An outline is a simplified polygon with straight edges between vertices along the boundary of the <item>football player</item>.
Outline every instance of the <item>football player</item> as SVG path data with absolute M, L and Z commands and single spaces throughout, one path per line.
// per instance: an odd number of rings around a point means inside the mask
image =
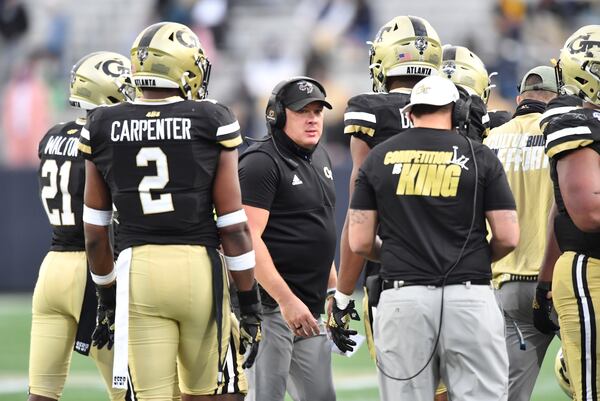
M 138 400 L 159 399 L 176 399 L 179 395 L 186 400 L 216 399 L 241 400 L 248 389 L 242 368 L 251 366 L 259 348 L 261 309 L 254 274 L 255 259 L 246 216 L 242 208 L 237 169 L 237 148 L 242 142 L 238 120 L 227 107 L 205 97 L 209 80 L 210 64 L 196 35 L 186 25 L 164 22 L 149 26 L 138 35 L 130 51 L 134 80 L 142 95 L 136 102 L 93 110 L 80 136 L 80 148 L 86 159 L 86 189 L 84 197 L 84 227 L 87 253 L 99 301 L 94 342 L 99 347 L 115 345 L 113 386 L 122 386 L 128 356 Z M 230 333 L 236 330 L 229 304 L 227 276 L 217 250 L 222 245 L 225 263 L 237 287 L 241 313 L 240 328 L 241 342 Z M 114 267 L 107 226 L 111 219 L 113 202 L 119 213 L 119 257 Z M 238 358 L 244 353 L 247 348 L 250 354 L 242 364 Z
M 400 110 L 409 103 L 412 87 L 424 77 L 438 74 L 442 59 L 442 47 L 438 34 L 427 20 L 414 16 L 397 16 L 382 26 L 371 44 L 369 67 L 373 91 L 352 97 L 348 102 L 344 116 L 344 133 L 351 135 L 350 148 L 353 163 L 349 186 L 349 198 L 352 197 L 356 178 L 360 167 L 373 147 L 394 135 L 411 127 L 410 120 Z M 340 272 L 359 277 L 366 259 L 350 250 L 348 239 L 348 223 L 347 218 L 342 233 L 340 247 L 341 251 Z M 368 302 L 367 288 L 365 288 L 364 309 L 365 330 L 367 335 L 367 341 L 372 358 L 376 359 L 372 333 L 373 312 L 376 305 Z M 367 262 L 365 276 L 376 276 L 379 270 L 379 265 L 372 262 Z M 440 393 L 446 391 L 440 388 Z
M 96 300 L 87 267 L 84 243 L 83 221 L 84 159 L 77 150 L 79 134 L 85 123 L 85 117 L 73 121 L 59 124 L 50 129 L 40 142 L 38 153 L 41 161 L 39 171 L 39 183 L 41 200 L 53 230 L 52 245 L 41 266 L 33 297 L 31 341 L 29 368 L 29 401 L 59 400 L 68 372 L 73 350 L 93 358 L 105 381 L 111 400 L 130 400 L 131 392 L 124 389 L 111 389 L 113 353 L 107 349 L 90 348 L 96 313 Z M 132 100 L 135 94 L 131 79 L 130 60 L 119 54 L 110 52 L 96 52 L 83 57 L 72 69 L 69 101 L 72 106 L 86 110 Z
M 597 328 L 600 323 L 600 314 L 595 313 L 600 307 L 600 61 L 600 25 L 589 25 L 581 28 L 568 38 L 561 50 L 556 69 L 562 92 L 580 97 L 584 102 L 582 108 L 565 106 L 561 96 L 550 102 L 543 118 L 546 153 L 550 159 L 551 174 L 558 213 L 554 220 L 554 230 L 559 248 L 562 253 L 551 272 L 551 266 L 544 265 L 540 273 L 534 303 L 534 311 L 543 310 L 550 325 L 549 309 L 551 297 L 558 314 L 562 344 L 568 366 L 574 400 L 598 400 L 599 377 L 599 345 Z
M 479 142 L 486 136 L 489 129 L 490 120 L 486 107 L 489 97 L 492 85 L 486 68 L 484 64 L 478 56 L 467 48 L 462 46 L 443 45 L 443 59 L 441 69 L 442 74 L 451 80 L 460 88 L 465 90 L 460 92 L 462 98 L 471 97 L 470 117 L 470 121 L 467 134 L 470 138 Z

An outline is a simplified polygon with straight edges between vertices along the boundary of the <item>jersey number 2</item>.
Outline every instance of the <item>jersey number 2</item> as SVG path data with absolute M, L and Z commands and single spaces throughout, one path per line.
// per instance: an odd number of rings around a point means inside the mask
M 138 187 L 139 194 L 142 207 L 144 214 L 155 214 L 169 212 L 174 210 L 172 199 L 172 195 L 168 193 L 161 194 L 157 199 L 153 199 L 150 191 L 164 189 L 169 181 L 169 175 L 167 157 L 163 151 L 158 147 L 145 147 L 140 149 L 136 157 L 136 163 L 138 167 L 147 167 L 149 161 L 154 161 L 156 165 L 157 175 L 153 176 L 145 176 L 141 181 Z
M 48 159 L 43 163 L 40 176 L 49 178 L 49 185 L 42 188 L 41 195 L 43 205 L 49 219 L 50 224 L 57 226 L 64 225 L 75 225 L 75 217 L 71 205 L 71 196 L 68 190 L 71 165 L 71 161 L 65 161 L 59 169 L 56 160 Z M 58 192 L 59 185 L 62 197 L 62 212 L 57 209 L 50 209 L 48 205 L 48 200 L 55 198 Z M 60 183 L 57 181 L 60 174 Z

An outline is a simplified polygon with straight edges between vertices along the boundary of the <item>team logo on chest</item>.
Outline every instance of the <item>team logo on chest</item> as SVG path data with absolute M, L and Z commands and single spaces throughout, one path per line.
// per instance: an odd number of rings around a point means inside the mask
M 325 177 L 330 179 L 333 180 L 333 176 L 332 171 L 328 166 L 324 166 L 323 169 Z

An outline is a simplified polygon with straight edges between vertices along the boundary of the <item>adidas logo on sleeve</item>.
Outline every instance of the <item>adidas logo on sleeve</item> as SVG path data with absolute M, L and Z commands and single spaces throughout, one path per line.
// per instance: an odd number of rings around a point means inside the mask
M 295 173 L 292 181 L 292 185 L 294 186 L 303 184 L 303 182 Z

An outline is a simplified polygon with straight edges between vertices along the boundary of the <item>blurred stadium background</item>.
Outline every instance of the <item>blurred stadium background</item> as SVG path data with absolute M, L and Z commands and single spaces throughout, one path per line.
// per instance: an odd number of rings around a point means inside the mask
M 258 137 L 264 134 L 264 106 L 273 86 L 280 80 L 293 75 L 309 75 L 323 81 L 334 108 L 327 116 L 325 141 L 334 161 L 338 200 L 338 230 L 341 228 L 347 202 L 347 185 L 350 168 L 348 139 L 343 133 L 343 113 L 346 100 L 354 94 L 370 90 L 367 41 L 372 39 L 380 25 L 397 15 L 409 14 L 424 17 L 435 27 L 443 43 L 467 46 L 485 62 L 489 72 L 496 72 L 489 109 L 513 110 L 517 84 L 522 74 L 533 66 L 549 63 L 570 33 L 580 26 L 600 22 L 600 0 L 464 0 L 460 1 L 318 0 L 0 0 L 0 205 L 0 401 L 26 399 L 31 294 L 40 263 L 49 246 L 50 230 L 37 193 L 37 143 L 51 125 L 80 115 L 67 104 L 70 67 L 82 56 L 92 51 L 109 50 L 128 55 L 130 46 L 138 32 L 147 25 L 163 20 L 185 23 L 197 32 L 213 65 L 208 95 L 230 106 L 237 114 L 245 136 Z M 335 357 L 335 374 L 340 400 L 376 400 L 377 394 L 374 368 L 363 348 L 351 359 Z M 92 363 L 76 355 L 63 400 L 103 400 L 104 396 Z M 551 357 L 547 359 L 532 400 L 554 401 L 566 399 L 554 381 Z

